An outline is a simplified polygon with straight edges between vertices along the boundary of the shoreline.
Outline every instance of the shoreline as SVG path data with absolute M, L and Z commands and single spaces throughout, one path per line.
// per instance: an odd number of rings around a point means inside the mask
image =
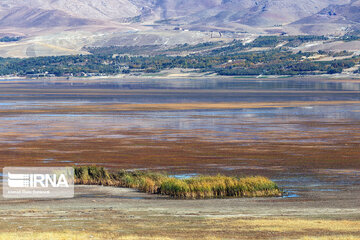
M 38 77 L 34 78 L 30 77 L 10 76 L 0 76 L 0 80 L 38 80 L 61 81 L 67 81 L 65 82 L 74 81 L 96 81 L 130 79 L 138 80 L 147 79 L 210 79 L 214 78 L 219 79 L 241 79 L 245 80 L 249 79 L 254 80 L 268 81 L 279 80 L 309 80 L 324 81 L 341 82 L 345 81 L 350 82 L 360 82 L 360 74 L 335 74 L 331 75 L 327 74 L 319 75 L 274 75 L 254 76 L 230 75 L 232 76 L 224 75 L 220 75 L 208 73 L 196 73 L 192 75 L 187 73 L 180 74 L 174 73 L 170 73 L 167 71 L 154 74 L 142 74 L 138 76 L 134 75 L 125 74 L 113 75 L 99 76 L 77 77 L 70 76 L 58 77 Z

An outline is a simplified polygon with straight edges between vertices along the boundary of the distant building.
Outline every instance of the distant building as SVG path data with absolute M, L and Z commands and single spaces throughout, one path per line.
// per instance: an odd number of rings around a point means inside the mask
M 211 32 L 211 38 L 222 38 L 222 33 L 220 32 Z

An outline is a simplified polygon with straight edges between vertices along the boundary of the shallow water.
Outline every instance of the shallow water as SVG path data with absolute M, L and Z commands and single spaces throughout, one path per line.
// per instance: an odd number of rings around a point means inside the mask
M 83 141 L 90 139 L 109 139 L 115 142 L 132 139 L 164 142 L 190 142 L 192 138 L 200 142 L 229 143 L 229 148 L 240 147 L 255 149 L 265 143 L 275 147 L 280 144 L 286 144 L 297 150 L 289 150 L 288 156 L 307 161 L 310 157 L 309 152 L 300 150 L 316 145 L 320 148 L 339 149 L 360 144 L 360 104 L 345 101 L 360 101 L 360 83 L 303 79 L 279 79 L 275 80 L 253 79 L 228 79 L 134 79 L 104 80 L 100 83 L 84 79 L 79 81 L 19 80 L 0 81 L 0 147 L 4 147 L 1 161 L 3 166 L 10 164 L 7 159 L 12 158 L 16 160 L 20 151 L 31 161 L 35 152 L 39 155 L 39 162 L 44 165 L 76 165 L 85 163 L 83 153 L 90 150 L 79 145 Z M 302 171 L 308 174 L 304 177 L 295 177 L 285 174 L 288 168 L 282 161 L 286 161 L 283 156 L 274 156 L 267 149 L 263 154 L 264 160 L 258 156 L 250 157 L 244 152 L 232 160 L 231 166 L 222 158 L 211 160 L 215 167 L 206 162 L 196 162 L 196 169 L 203 171 L 242 174 L 243 172 L 260 173 L 269 170 L 269 175 L 283 187 L 288 188 L 290 193 L 304 185 L 316 191 L 337 191 L 336 186 L 342 188 L 352 184 L 360 184 L 357 180 L 344 175 L 330 174 L 321 175 L 331 177 L 319 180 L 317 175 L 299 166 L 296 171 Z M 274 107 L 266 108 L 213 109 L 165 110 L 109 111 L 75 112 L 59 112 L 57 108 L 66 107 L 107 106 L 111 104 L 142 104 L 144 103 L 274 103 Z M 86 163 L 129 162 L 129 155 L 121 154 L 115 159 L 113 152 L 119 151 L 117 147 L 105 151 L 99 146 L 99 158 L 96 162 L 86 161 Z M 179 153 L 177 158 L 184 158 L 184 169 L 176 168 L 168 168 L 177 176 L 186 176 L 193 172 L 188 164 L 188 158 L 200 151 L 194 148 L 189 152 Z M 314 102 L 310 105 L 295 107 L 276 107 L 276 103 L 297 102 Z M 49 141 L 46 149 L 38 150 L 36 141 Z M 360 148 L 352 147 L 352 158 L 360 155 Z M 135 163 L 125 165 L 132 169 L 148 167 Z M 69 142 L 65 147 L 57 148 L 57 141 Z M 356 169 L 360 166 L 352 162 L 344 167 Z M 260 164 L 271 158 L 275 165 Z M 327 105 L 316 103 L 322 101 L 330 101 Z M 155 164 L 152 169 L 163 168 Z M 24 146 L 34 141 L 34 146 Z M 74 140 L 79 147 L 75 150 Z M 37 114 L 36 110 L 46 110 Z M 71 158 L 63 158 L 67 153 Z M 206 153 L 200 153 L 203 159 Z M 256 161 L 253 167 L 250 161 Z M 343 161 L 340 157 L 339 163 Z
M 187 179 L 198 176 L 200 174 L 194 173 L 190 173 L 186 174 L 181 174 L 169 175 L 169 177 L 173 177 L 179 179 Z

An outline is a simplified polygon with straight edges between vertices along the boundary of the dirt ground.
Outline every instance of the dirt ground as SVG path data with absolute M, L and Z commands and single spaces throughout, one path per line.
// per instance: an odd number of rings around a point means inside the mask
M 0 233 L 16 233 L 23 237 L 27 232 L 38 233 L 58 233 L 85 234 L 89 239 L 106 236 L 112 239 L 129 236 L 139 236 L 152 238 L 189 239 L 297 239 L 307 236 L 332 236 L 349 235 L 353 237 L 360 236 L 360 187 L 353 187 L 341 192 L 331 192 L 311 191 L 303 193 L 301 197 L 291 198 L 216 199 L 204 200 L 176 200 L 161 196 L 140 193 L 130 189 L 95 186 L 76 186 L 75 198 L 71 199 L 43 200 L 14 200 L 0 199 Z

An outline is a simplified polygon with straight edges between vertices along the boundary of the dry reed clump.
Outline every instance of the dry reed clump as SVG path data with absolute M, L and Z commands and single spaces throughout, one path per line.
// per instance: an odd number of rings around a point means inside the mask
M 175 198 L 193 199 L 206 198 L 239 197 L 266 197 L 281 196 L 282 192 L 274 182 L 267 178 L 260 176 L 238 178 L 220 175 L 214 176 L 199 176 L 186 179 L 179 179 L 158 173 L 135 171 L 127 171 L 123 170 L 111 173 L 101 167 L 90 166 L 92 167 L 75 167 L 75 184 L 100 185 L 133 188 L 148 193 L 168 195 Z

